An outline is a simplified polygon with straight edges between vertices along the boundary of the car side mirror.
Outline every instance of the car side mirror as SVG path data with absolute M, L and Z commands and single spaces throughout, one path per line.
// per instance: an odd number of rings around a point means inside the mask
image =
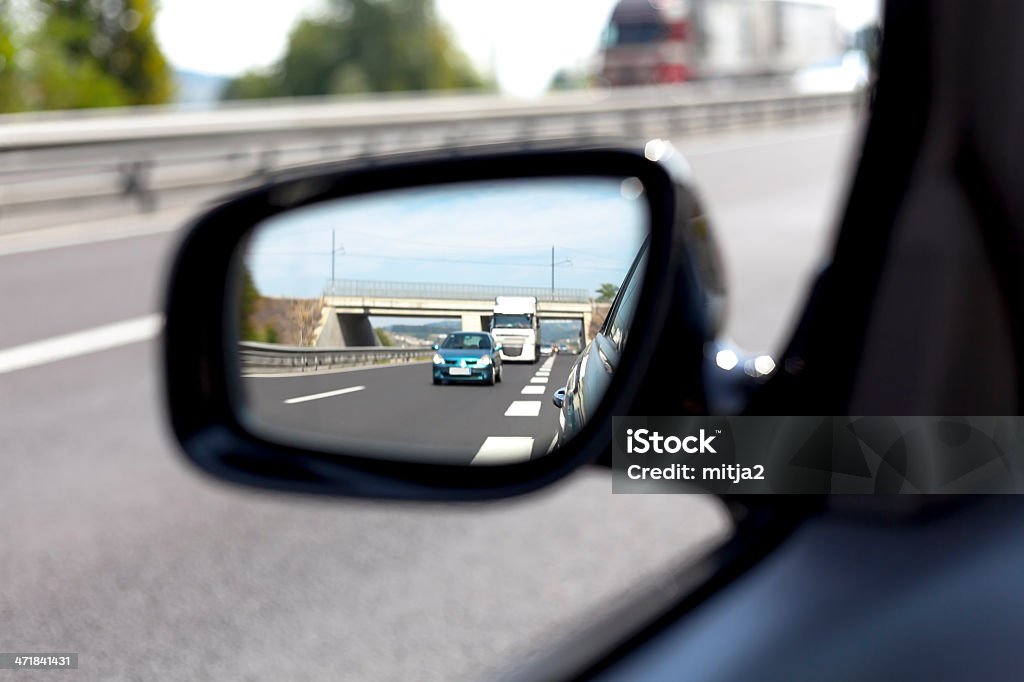
M 526 150 L 496 147 L 375 159 L 373 165 L 335 164 L 281 173 L 209 210 L 192 223 L 172 265 L 163 336 L 164 374 L 172 431 L 191 462 L 216 477 L 253 486 L 337 495 L 409 499 L 484 499 L 524 493 L 550 483 L 578 467 L 607 455 L 612 415 L 665 414 L 666 404 L 650 405 L 648 395 L 680 394 L 679 410 L 704 410 L 704 348 L 715 335 L 714 303 L 724 295 L 709 234 L 684 161 L 666 144 L 656 158 L 640 150 L 615 145 Z M 605 317 L 613 317 L 616 333 L 604 350 L 615 358 L 587 396 L 585 415 L 569 432 L 559 431 L 558 414 L 542 398 L 549 382 L 561 384 L 589 354 L 540 357 L 534 353 L 544 329 L 591 344 Z M 438 333 L 482 333 L 494 326 L 503 358 L 494 364 L 476 343 L 438 355 Z M 553 287 L 549 282 L 552 240 L 556 251 L 580 249 Z M 607 283 L 633 294 L 609 304 L 595 302 L 593 292 Z M 515 312 L 498 306 L 497 299 L 516 299 Z M 481 241 L 479 224 L 495 226 Z M 644 390 L 663 382 L 672 390 Z
M 552 397 L 552 401 L 555 407 L 561 409 L 563 406 L 566 393 L 566 387 L 563 387 L 556 390 Z

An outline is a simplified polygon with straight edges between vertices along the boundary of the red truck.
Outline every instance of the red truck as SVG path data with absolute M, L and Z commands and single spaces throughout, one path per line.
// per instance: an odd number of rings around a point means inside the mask
M 602 38 L 600 75 L 604 85 L 622 86 L 678 83 L 695 80 L 788 75 L 799 69 L 834 58 L 842 52 L 842 35 L 837 26 L 834 6 L 807 1 L 784 0 L 620 0 L 613 11 Z

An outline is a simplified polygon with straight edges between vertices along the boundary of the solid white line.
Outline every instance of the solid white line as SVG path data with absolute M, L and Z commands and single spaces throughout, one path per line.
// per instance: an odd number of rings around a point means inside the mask
M 505 411 L 504 416 L 513 417 L 521 417 L 519 416 L 533 417 L 538 416 L 540 412 L 542 403 L 541 401 L 513 401 L 507 410 Z
M 33 229 L 0 235 L 0 256 L 13 255 L 73 246 L 78 246 L 173 232 L 179 229 L 190 215 L 198 213 L 203 206 L 188 208 L 174 208 L 158 213 L 148 215 L 143 219 L 134 216 L 130 221 L 112 221 L 108 219 L 95 219 L 80 223 Z
M 536 385 L 529 385 L 522 388 L 521 394 L 543 394 L 546 389 L 544 386 Z
M 546 384 L 548 381 L 548 377 L 534 377 L 530 379 L 531 384 L 532 383 L 537 383 Z
M 343 389 L 304 396 L 288 399 L 283 402 L 286 404 L 295 404 L 331 397 L 357 392 L 364 390 L 366 386 L 356 386 Z
M 534 438 L 530 437 L 504 437 L 488 436 L 470 463 L 474 465 L 487 464 L 506 464 L 529 460 L 531 456 Z
M 46 340 L 29 343 L 0 350 L 0 374 L 45 364 L 148 340 L 154 338 L 159 332 L 163 324 L 162 316 L 158 314 L 149 315 L 51 338 Z

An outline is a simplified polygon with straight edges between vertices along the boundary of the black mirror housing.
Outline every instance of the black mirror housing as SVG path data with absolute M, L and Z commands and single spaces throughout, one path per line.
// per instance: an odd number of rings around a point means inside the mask
M 609 456 L 612 415 L 664 413 L 665 405 L 647 404 L 651 382 L 668 381 L 680 397 L 680 413 L 705 411 L 702 350 L 720 324 L 714 309 L 724 292 L 701 209 L 682 158 L 651 160 L 635 147 L 612 144 L 527 150 L 502 146 L 460 151 L 460 155 L 418 154 L 375 160 L 372 165 L 334 164 L 279 174 L 258 188 L 238 194 L 200 216 L 190 226 L 171 269 L 163 343 L 165 387 L 172 431 L 190 462 L 209 474 L 235 483 L 274 489 L 344 496 L 423 500 L 490 499 L 531 492 L 556 480 L 580 466 Z M 649 211 L 648 263 L 634 317 L 633 329 L 606 398 L 576 438 L 543 457 L 513 464 L 475 467 L 391 460 L 386 453 L 327 451 L 257 433 L 239 409 L 238 358 L 227 351 L 237 343 L 230 324 L 231 266 L 234 253 L 256 224 L 274 215 L 327 200 L 392 189 L 488 179 L 581 176 L 635 177 L 641 182 Z M 647 372 L 653 365 L 670 359 L 680 367 L 677 373 Z

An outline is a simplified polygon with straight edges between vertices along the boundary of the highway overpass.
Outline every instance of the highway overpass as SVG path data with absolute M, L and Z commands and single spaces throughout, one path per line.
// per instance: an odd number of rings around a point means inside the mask
M 361 347 L 379 345 L 369 317 L 450 318 L 460 319 L 462 332 L 488 330 L 496 296 L 535 296 L 538 300 L 538 318 L 542 326 L 545 320 L 579 321 L 584 344 L 591 340 L 591 321 L 599 310 L 586 290 L 533 287 L 505 287 L 494 285 L 479 285 L 339 280 L 330 285 L 325 295 L 320 328 L 315 335 L 317 347 Z

